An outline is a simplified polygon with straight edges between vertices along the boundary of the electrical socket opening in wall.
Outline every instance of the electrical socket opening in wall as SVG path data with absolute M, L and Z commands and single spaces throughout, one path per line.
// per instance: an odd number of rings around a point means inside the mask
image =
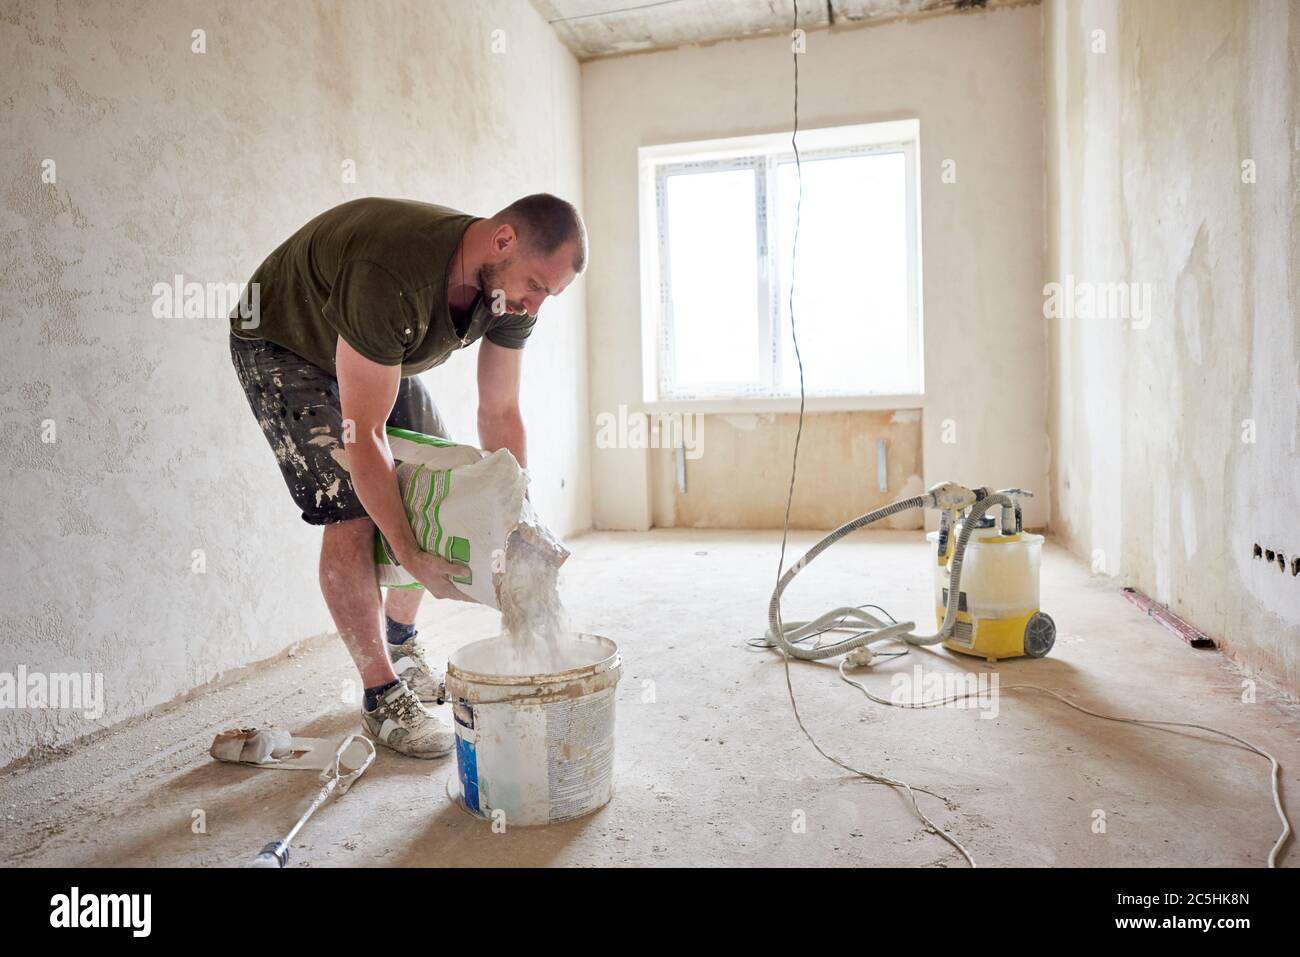
M 1279 570 L 1285 574 L 1288 568 L 1288 562 L 1286 553 L 1269 548 L 1265 548 L 1256 542 L 1252 549 L 1252 559 L 1262 559 L 1270 564 L 1276 563 Z M 1300 577 L 1300 556 L 1292 556 L 1289 565 L 1292 577 Z

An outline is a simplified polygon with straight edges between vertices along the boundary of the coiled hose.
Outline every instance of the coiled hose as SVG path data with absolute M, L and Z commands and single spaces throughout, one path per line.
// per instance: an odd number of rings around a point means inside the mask
M 915 622 L 885 622 L 862 608 L 840 607 L 811 620 L 782 624 L 780 604 L 783 592 L 795 576 L 831 545 L 853 532 L 900 512 L 915 508 L 925 508 L 934 502 L 928 494 L 897 501 L 852 520 L 831 532 L 808 551 L 782 575 L 773 593 L 769 606 L 769 625 L 766 638 L 768 647 L 778 647 L 788 656 L 804 660 L 820 660 L 844 654 L 869 644 L 887 640 L 898 640 L 917 645 L 937 644 L 947 639 L 955 625 L 960 593 L 960 578 L 965 549 L 972 533 L 988 509 L 994 505 L 1015 508 L 1016 502 L 1008 495 L 998 491 L 987 495 L 970 506 L 950 561 L 950 581 L 944 621 L 935 634 L 923 636 L 914 634 Z M 852 631 L 853 637 L 812 648 L 799 647 L 796 643 L 808 637 L 832 631 Z

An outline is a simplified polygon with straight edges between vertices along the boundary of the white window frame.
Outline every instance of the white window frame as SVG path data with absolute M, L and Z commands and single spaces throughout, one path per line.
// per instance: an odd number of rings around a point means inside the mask
M 766 198 L 774 193 L 778 165 L 794 160 L 788 132 L 726 139 L 650 146 L 639 149 L 642 314 L 643 402 L 647 407 L 704 411 L 781 411 L 798 405 L 797 392 L 774 392 L 775 375 L 790 344 L 772 333 L 781 313 L 780 288 L 775 276 L 777 256 L 773 246 L 778 230 L 775 209 L 769 217 Z M 705 384 L 688 390 L 676 386 L 673 380 L 673 348 L 665 182 L 668 177 L 679 172 L 753 168 L 755 172 L 759 314 L 760 348 L 771 346 L 768 362 L 762 364 L 759 381 L 750 387 Z M 923 406 L 924 384 L 919 176 L 919 124 L 916 119 L 799 131 L 799 155 L 802 162 L 846 156 L 902 152 L 906 161 L 906 240 L 909 246 L 907 291 L 909 360 L 917 392 L 900 395 L 865 391 L 854 393 L 810 393 L 808 405 L 813 409 L 914 408 Z

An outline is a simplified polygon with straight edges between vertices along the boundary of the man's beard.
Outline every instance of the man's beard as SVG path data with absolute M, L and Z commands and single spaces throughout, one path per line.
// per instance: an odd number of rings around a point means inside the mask
M 494 307 L 497 301 L 496 290 L 501 290 L 501 297 L 505 295 L 503 287 L 499 281 L 502 272 L 514 262 L 512 257 L 499 264 L 484 263 L 480 268 L 477 275 L 477 283 L 484 300 L 492 311 L 497 311 Z M 503 301 L 500 307 L 503 314 L 512 314 L 521 315 L 526 314 L 526 309 L 521 305 Z

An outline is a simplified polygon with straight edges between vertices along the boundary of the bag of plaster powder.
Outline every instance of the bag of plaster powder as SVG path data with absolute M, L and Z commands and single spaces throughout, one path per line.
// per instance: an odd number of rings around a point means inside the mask
M 387 432 L 408 521 L 420 548 L 465 568 L 465 574 L 450 578 L 464 594 L 481 603 L 500 609 L 499 591 L 504 566 L 519 548 L 529 548 L 542 553 L 554 566 L 564 563 L 569 553 L 541 522 L 525 495 L 528 480 L 512 454 L 506 448 L 490 453 L 412 431 L 388 427 Z M 401 566 L 381 533 L 376 529 L 376 561 L 382 587 L 422 587 Z

